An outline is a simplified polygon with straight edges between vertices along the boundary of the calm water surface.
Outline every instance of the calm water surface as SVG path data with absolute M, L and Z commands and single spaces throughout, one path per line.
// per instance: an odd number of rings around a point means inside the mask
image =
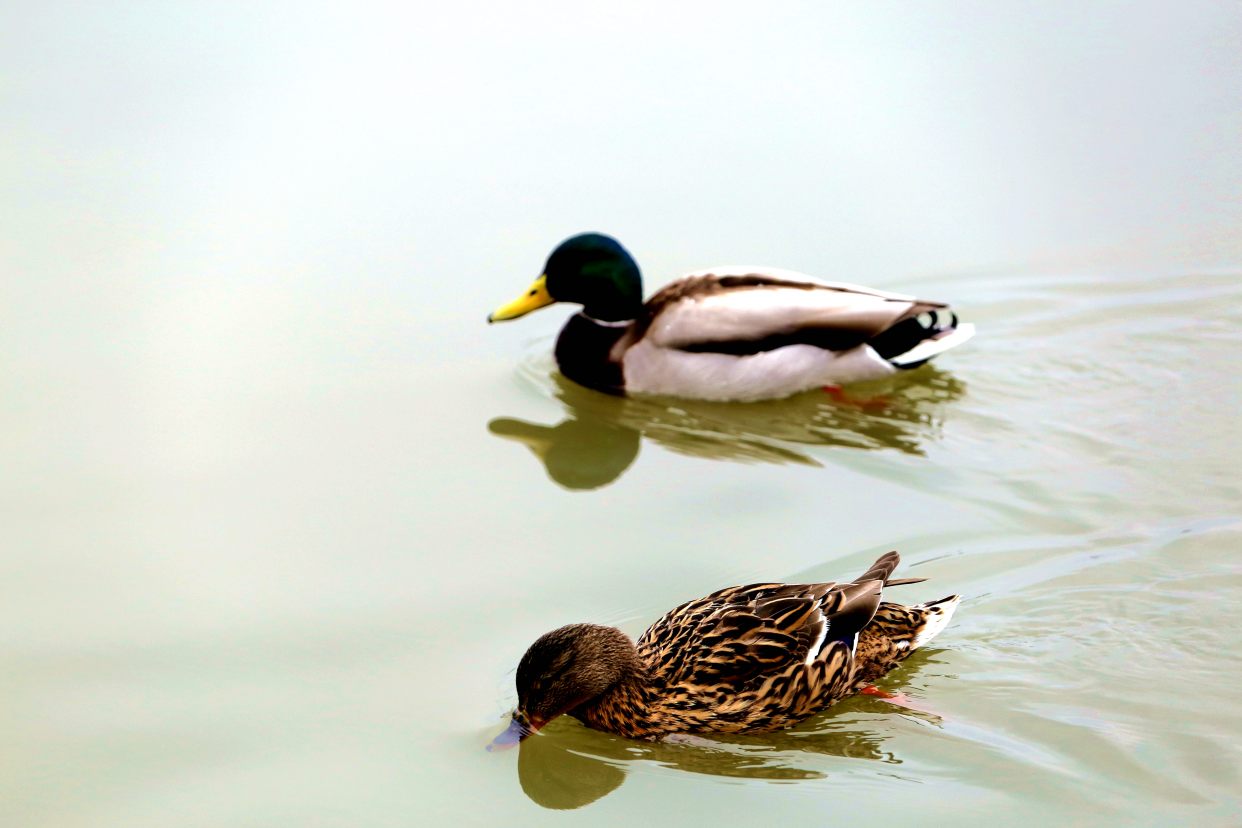
M 1242 385 L 1236 374 L 1242 339 L 1242 18 L 1232 4 L 1048 10 L 959 2 L 928 11 L 881 5 L 656 8 L 588 16 L 574 4 L 446 12 L 380 4 L 347 11 L 314 5 L 48 6 L 14 13 L 0 50 L 8 137 L 0 340 L 0 540 L 0 819 L 9 826 L 584 824 L 955 823 L 1225 825 L 1242 821 L 1242 564 Z M 568 621 L 595 620 L 638 634 L 666 608 L 733 582 L 849 578 L 891 547 L 904 553 L 908 601 L 964 594 L 954 625 L 882 683 L 917 700 L 920 712 L 855 698 L 785 734 L 655 744 L 629 742 L 560 719 L 516 752 L 484 752 L 514 703 L 513 667 L 536 635 Z M 549 358 L 564 309 L 487 329 L 484 314 L 526 285 L 556 241 L 584 228 L 613 231 L 638 255 L 651 289 L 686 269 L 728 262 L 761 262 L 950 300 L 981 332 L 971 343 L 894 380 L 752 406 L 606 397 L 564 382 Z

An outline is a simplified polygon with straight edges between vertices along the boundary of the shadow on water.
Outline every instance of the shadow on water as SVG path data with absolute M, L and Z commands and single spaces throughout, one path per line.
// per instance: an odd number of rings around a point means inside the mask
M 565 408 L 565 418 L 556 425 L 545 425 L 507 417 L 494 418 L 487 426 L 492 434 L 524 444 L 543 463 L 551 480 L 570 490 L 588 490 L 603 487 L 618 479 L 637 458 L 644 437 L 675 453 L 736 462 L 821 464 L 801 446 L 829 446 L 923 454 L 922 444 L 938 435 L 945 405 L 963 396 L 966 385 L 949 374 L 927 365 L 922 369 L 887 380 L 834 392 L 814 391 L 784 400 L 741 404 L 646 398 L 614 397 L 579 387 L 556 373 L 549 377 L 550 392 Z
M 826 778 L 828 774 L 807 759 L 814 756 L 864 760 L 899 765 L 902 760 L 884 747 L 885 735 L 875 726 L 891 715 L 910 715 L 939 726 L 941 720 L 934 714 L 900 710 L 885 702 L 860 695 L 844 701 L 795 730 L 752 736 L 679 737 L 656 743 L 634 741 L 591 730 L 566 717 L 520 745 L 517 766 L 519 782 L 524 793 L 535 803 L 549 809 L 574 809 L 593 803 L 621 786 L 627 775 L 646 764 L 713 777 L 791 782 Z M 901 670 L 917 669 L 913 660 Z

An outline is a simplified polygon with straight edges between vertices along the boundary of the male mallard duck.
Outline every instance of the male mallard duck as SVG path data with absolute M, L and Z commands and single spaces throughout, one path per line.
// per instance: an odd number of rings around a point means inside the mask
M 880 601 L 883 588 L 925 579 L 889 579 L 900 560 L 897 552 L 888 552 L 855 582 L 794 585 L 771 583 L 731 587 L 677 607 L 655 622 L 635 643 L 617 628 L 574 623 L 541 636 L 525 653 L 516 672 L 518 704 L 508 729 L 495 740 L 502 745 L 518 742 L 561 714 L 571 715 L 591 727 L 633 738 L 656 739 L 672 733 L 763 732 L 793 726 L 882 676 L 945 628 L 960 598 L 955 595 L 911 607 Z
M 644 305 L 639 267 L 629 253 L 612 237 L 591 233 L 570 238 L 552 252 L 541 275 L 523 296 L 490 314 L 489 322 L 513 319 L 561 300 L 583 305 L 583 310 L 568 320 L 554 348 L 558 365 L 565 376 L 587 387 L 614 393 L 633 392 L 725 401 L 775 399 L 817 387 L 883 377 L 917 365 L 973 336 L 973 325 L 961 324 L 945 304 L 843 283 L 818 283 L 797 272 L 734 266 L 693 273 L 661 289 Z

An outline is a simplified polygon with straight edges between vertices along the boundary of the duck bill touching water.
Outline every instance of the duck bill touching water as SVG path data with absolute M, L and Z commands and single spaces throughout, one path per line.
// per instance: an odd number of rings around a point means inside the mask
M 794 585 L 770 583 L 727 588 L 677 607 L 655 622 L 635 643 L 614 627 L 574 623 L 541 636 L 522 657 L 516 676 L 518 704 L 507 730 L 494 739 L 493 748 L 515 745 L 561 715 L 571 715 L 590 727 L 632 738 L 653 739 L 684 733 L 758 733 L 791 727 L 880 678 L 946 627 L 960 599 L 956 595 L 909 607 L 881 600 L 884 588 L 923 580 L 890 578 L 900 559 L 896 552 L 888 552 L 855 582 Z
M 614 238 L 590 232 L 570 238 L 555 249 L 546 262 L 543 274 L 517 299 L 491 313 L 488 322 L 511 320 L 556 302 L 580 303 L 583 310 L 569 319 L 557 340 L 555 355 L 562 374 L 581 385 L 613 393 L 631 392 L 723 401 L 774 399 L 819 387 L 885 377 L 917 365 L 973 336 L 973 325 L 961 323 L 946 304 L 844 283 L 822 283 L 795 272 L 764 268 L 728 267 L 693 273 L 666 286 L 644 304 L 639 265 Z

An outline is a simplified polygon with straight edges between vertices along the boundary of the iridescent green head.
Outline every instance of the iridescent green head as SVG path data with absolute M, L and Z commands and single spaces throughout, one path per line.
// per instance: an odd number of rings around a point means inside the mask
M 487 320 L 493 322 L 517 318 L 537 309 L 556 302 L 583 304 L 585 314 L 601 321 L 622 321 L 636 319 L 642 307 L 642 287 L 640 271 L 634 259 L 615 239 L 602 234 L 587 233 L 572 237 L 557 247 L 548 258 L 543 273 L 522 296 L 492 313 Z

